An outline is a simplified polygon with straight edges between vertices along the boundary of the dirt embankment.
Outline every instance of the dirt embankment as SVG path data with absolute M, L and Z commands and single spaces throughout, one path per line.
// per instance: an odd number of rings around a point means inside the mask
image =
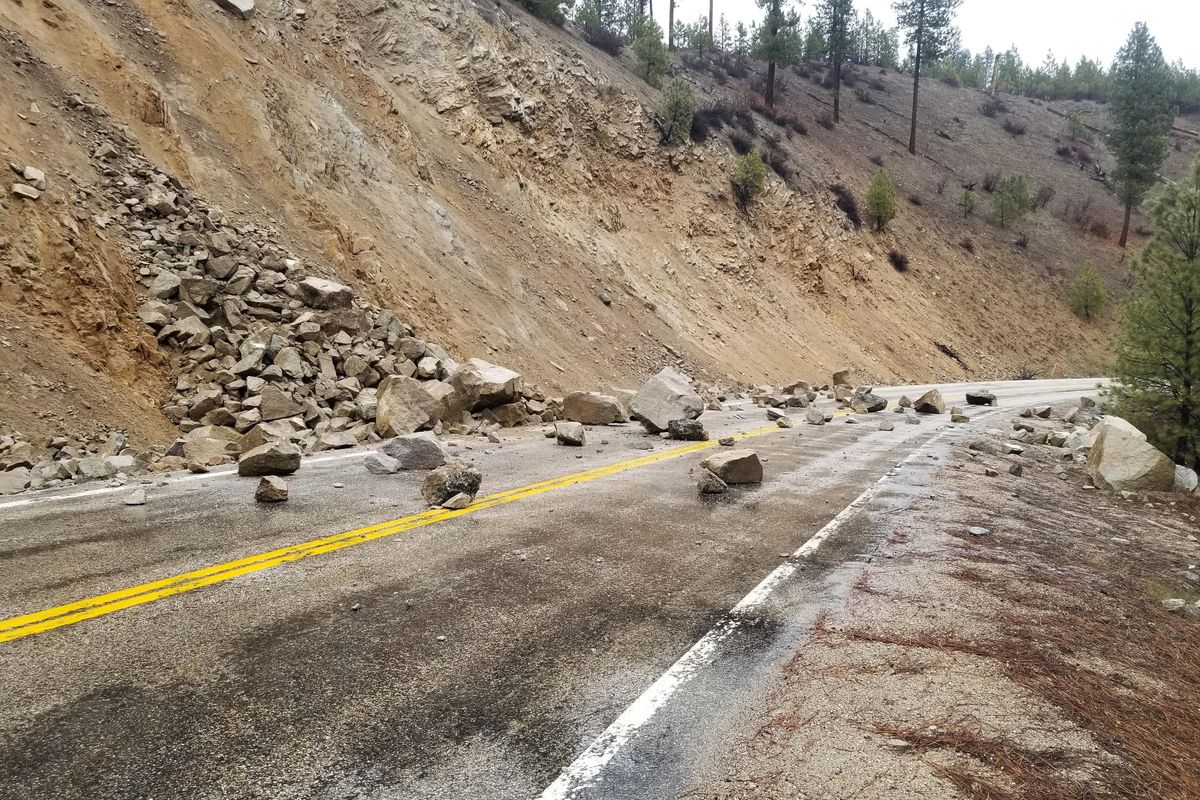
M 791 136 L 761 116 L 755 125 L 787 153 L 795 173 L 787 183 L 773 176 L 765 198 L 749 220 L 736 213 L 726 183 L 732 152 L 724 135 L 671 152 L 659 147 L 650 113 L 659 98 L 621 63 L 507 5 L 483 8 L 462 2 L 328 3 L 262 8 L 252 21 L 239 21 L 203 0 L 66 1 L 6 6 L 0 13 L 6 57 L 0 67 L 12 98 L 0 112 L 4 158 L 45 169 L 50 184 L 39 201 L 5 200 L 0 235 L 15 254 L 0 271 L 0 307 L 8 330 L 0 418 L 32 435 L 49 435 L 69 419 L 85 428 L 109 423 L 154 440 L 168 431 L 155 409 L 172 385 L 170 370 L 131 315 L 138 302 L 124 242 L 107 236 L 95 219 L 107 215 L 86 146 L 87 114 L 101 114 L 166 171 L 237 219 L 274 229 L 292 252 L 321 271 L 335 271 L 432 341 L 518 369 L 550 391 L 629 384 L 667 362 L 681 365 L 705 382 L 821 379 L 845 365 L 879 381 L 1011 375 L 1029 367 L 1055 374 L 1093 372 L 1104 359 L 1105 326 L 1084 328 L 1062 304 L 1064 283 L 1082 259 L 1094 260 L 1117 286 L 1120 251 L 1066 222 L 1065 202 L 1105 203 L 1105 188 L 1053 154 L 1061 117 L 1025 100 L 1012 100 L 1031 132 L 1018 142 L 974 111 L 978 96 L 932 83 L 926 94 L 923 155 L 910 158 L 896 143 L 904 75 L 883 75 L 875 102 L 848 102 L 847 123 L 835 132 L 810 122 L 808 136 Z M 1059 191 L 1054 205 L 1030 223 L 1028 247 L 956 207 L 957 186 L 994 167 L 1027 170 Z M 851 227 L 825 187 L 837 181 L 863 193 L 874 155 L 893 171 L 906 199 L 890 234 Z M 808 121 L 824 109 L 820 87 L 789 72 L 780 104 Z M 750 83 L 689 73 L 705 95 L 743 101 Z M 902 273 L 887 261 L 891 249 L 905 253 L 911 267 Z

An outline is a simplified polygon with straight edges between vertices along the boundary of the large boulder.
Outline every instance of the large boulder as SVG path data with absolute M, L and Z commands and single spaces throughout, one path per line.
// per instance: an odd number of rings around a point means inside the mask
M 473 499 L 478 492 L 482 481 L 482 474 L 476 469 L 461 461 L 452 461 L 427 473 L 422 486 L 422 494 L 426 502 L 432 506 L 439 506 L 460 494 Z
M 1200 485 L 1200 478 L 1194 470 L 1182 465 L 1175 465 L 1174 490 L 1186 493 L 1195 493 Z
M 238 475 L 245 476 L 285 475 L 295 472 L 301 465 L 301 451 L 297 446 L 289 442 L 271 442 L 243 453 L 238 462 Z
M 562 445 L 571 446 L 583 446 L 586 442 L 586 433 L 583 424 L 579 422 L 569 421 L 564 422 L 556 422 L 554 426 L 554 431 L 557 442 Z
M 290 395 L 273 386 L 268 386 L 263 389 L 261 396 L 260 414 L 263 423 L 295 416 L 302 414 L 304 410 L 302 405 L 294 401 Z
M 704 409 L 704 401 L 692 388 L 685 377 L 670 367 L 666 367 L 644 384 L 631 404 L 630 412 L 651 434 L 667 430 L 670 421 L 674 419 L 694 419 L 700 416 Z
M 318 309 L 328 309 L 347 308 L 351 305 L 353 298 L 353 291 L 348 287 L 344 285 L 316 277 L 309 277 L 299 283 L 300 295 L 308 305 Z
M 914 409 L 917 413 L 926 414 L 941 414 L 945 412 L 945 403 L 938 389 L 931 389 L 916 400 L 913 404 Z
M 411 470 L 428 470 L 443 466 L 447 461 L 446 452 L 431 432 L 398 436 L 383 444 L 379 451 L 396 460 L 400 469 Z
M 699 420 L 679 419 L 668 422 L 668 434 L 671 439 L 687 441 L 708 441 L 708 436 L 703 425 Z
M 761 483 L 763 476 L 763 466 L 755 451 L 746 449 L 735 449 L 733 450 L 723 450 L 707 457 L 700 464 L 701 468 L 711 472 L 727 484 L 744 484 Z
M 461 397 L 464 407 L 471 411 L 477 411 L 514 402 L 518 400 L 524 387 L 524 381 L 520 374 L 509 369 L 473 357 L 462 365 L 449 381 Z
M 858 413 L 874 413 L 882 411 L 887 408 L 888 402 L 887 400 L 873 393 L 871 389 L 865 387 L 856 391 L 850 401 L 850 405 L 853 410 Z
M 391 437 L 407 434 L 433 426 L 443 410 L 443 405 L 425 390 L 421 382 L 401 375 L 390 375 L 377 386 L 375 429 L 380 436 Z
M 280 477 L 271 475 L 262 477 L 255 493 L 255 501 L 267 503 L 285 502 L 288 498 L 288 484 Z
M 29 486 L 31 478 L 30 469 L 24 466 L 20 466 L 0 473 L 0 494 L 19 492 Z
M 604 425 L 625 421 L 626 417 L 625 409 L 616 397 L 595 392 L 576 391 L 568 394 L 563 401 L 563 416 L 568 420 L 591 425 Z
M 1167 491 L 1173 488 L 1175 478 L 1175 465 L 1170 459 L 1146 441 L 1144 435 L 1139 436 L 1129 432 L 1123 424 L 1113 423 L 1114 417 L 1107 417 L 1097 427 L 1099 432 L 1091 448 L 1086 464 L 1087 472 L 1097 486 L 1118 491 Z
M 852 387 L 851 378 L 851 370 L 841 370 L 834 373 L 832 377 L 832 382 L 835 387 L 840 386 Z
M 966 401 L 968 405 L 977 405 L 996 406 L 998 401 L 996 396 L 990 389 L 981 389 L 973 391 L 966 392 Z

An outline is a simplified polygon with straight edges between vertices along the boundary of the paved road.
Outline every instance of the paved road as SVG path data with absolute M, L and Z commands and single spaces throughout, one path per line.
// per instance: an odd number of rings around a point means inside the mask
M 705 451 L 647 436 L 635 425 L 593 428 L 583 449 L 558 447 L 534 430 L 515 432 L 500 446 L 460 438 L 453 449 L 480 466 L 491 499 L 464 514 L 424 516 L 416 475 L 372 476 L 361 467 L 361 453 L 341 452 L 310 460 L 291 480 L 292 500 L 278 507 L 255 506 L 252 481 L 227 474 L 188 476 L 150 487 L 146 506 L 125 507 L 122 491 L 83 490 L 0 501 L 0 798 L 399 798 L 668 797 L 702 770 L 717 721 L 736 714 L 761 665 L 772 663 L 823 602 L 835 601 L 850 569 L 874 544 L 846 507 L 867 490 L 887 502 L 880 477 L 921 467 L 911 455 L 947 428 L 944 416 L 879 432 L 877 414 L 851 423 L 764 430 L 763 411 L 749 407 L 703 417 L 711 435 L 741 432 L 767 462 L 764 485 L 713 498 L 698 498 L 690 473 Z M 1094 389 L 1095 381 L 1032 381 L 991 385 L 1001 398 L 1000 421 L 1016 406 L 1067 399 Z M 949 403 L 961 402 L 967 384 L 941 387 Z M 890 399 L 925 387 L 879 389 Z

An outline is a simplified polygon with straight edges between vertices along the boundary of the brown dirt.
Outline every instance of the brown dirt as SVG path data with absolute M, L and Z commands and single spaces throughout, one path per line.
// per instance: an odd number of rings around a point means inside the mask
M 165 431 L 153 408 L 172 378 L 129 315 L 137 300 L 123 273 L 126 242 L 106 241 L 90 218 L 113 210 L 95 207 L 90 114 L 126 131 L 142 150 L 192 188 L 241 218 L 272 226 L 302 260 L 336 270 L 363 292 L 461 355 L 478 355 L 522 370 L 549 391 L 632 383 L 664 363 L 681 363 L 708 382 L 817 379 L 850 365 L 865 379 L 894 381 L 1013 375 L 1028 366 L 1052 375 L 1095 372 L 1103 362 L 1109 323 L 1086 329 L 1063 306 L 1064 285 L 1080 263 L 1092 260 L 1119 289 L 1122 251 L 1060 219 L 1062 202 L 1090 196 L 1115 222 L 1118 212 L 1103 187 L 1053 154 L 1063 109 L 1011 100 L 1031 132 L 1017 141 L 974 111 L 979 95 L 928 82 L 921 156 L 911 158 L 899 147 L 906 76 L 886 74 L 879 104 L 848 102 L 846 126 L 834 133 L 810 123 L 808 136 L 780 140 L 798 173 L 789 186 L 776 179 L 751 220 L 735 214 L 726 179 L 732 153 L 723 137 L 670 154 L 658 146 L 649 114 L 658 96 L 617 61 L 507 5 L 484 12 L 465 2 L 310 5 L 306 22 L 266 6 L 247 24 L 200 0 L 57 0 L 40 4 L 26 1 L 0 7 L 4 59 L 0 69 L 11 99 L 0 110 L 0 156 L 46 169 L 51 187 L 38 203 L 4 202 L 0 238 L 76 239 L 77 254 L 108 278 L 80 291 L 77 272 L 57 248 L 43 252 L 43 269 L 74 278 L 31 289 L 23 276 L 0 269 L 0 311 L 32 361 L 4 367 L 13 376 L 0 391 L 0 418 L 39 434 L 51 430 L 21 405 L 31 401 L 61 418 L 84 407 L 82 395 L 19 391 L 22 370 L 48 370 L 45 379 L 78 387 L 75 348 L 86 349 L 85 372 L 119 411 L 94 417 L 157 438 Z M 964 221 L 956 207 L 957 184 L 996 168 L 1026 170 L 1058 191 L 1050 209 L 1027 222 L 1028 249 L 979 218 Z M 838 180 L 863 196 L 877 153 L 894 173 L 906 200 L 891 233 L 850 229 L 825 186 Z M 825 101 L 818 85 L 789 73 L 781 104 L 810 122 Z M 709 94 L 745 95 L 746 81 L 717 86 L 693 74 Z M 524 121 L 509 113 L 505 92 L 537 107 Z M 1177 171 L 1198 145 L 1183 136 L 1169 168 Z M 891 248 L 904 251 L 913 266 L 901 274 L 886 262 Z M 76 93 L 96 109 L 82 112 L 66 100 Z M 79 233 L 54 229 L 68 212 Z M 770 122 L 759 120 L 768 137 L 783 136 Z M 26 314 L 37 313 L 47 325 L 28 325 Z M 959 246 L 965 235 L 974 241 L 974 255 Z

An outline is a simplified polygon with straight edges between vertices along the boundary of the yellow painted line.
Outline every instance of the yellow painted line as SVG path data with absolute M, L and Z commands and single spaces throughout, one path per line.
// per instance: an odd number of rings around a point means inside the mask
M 412 515 L 246 557 L 0 621 L 0 643 L 27 637 L 211 585 L 289 562 L 324 554 L 526 498 L 714 447 L 718 442 L 711 440 L 687 445 L 570 474 L 486 496 L 460 510 L 432 509 Z M 777 425 L 770 425 L 733 435 L 735 439 L 746 439 L 781 430 Z

